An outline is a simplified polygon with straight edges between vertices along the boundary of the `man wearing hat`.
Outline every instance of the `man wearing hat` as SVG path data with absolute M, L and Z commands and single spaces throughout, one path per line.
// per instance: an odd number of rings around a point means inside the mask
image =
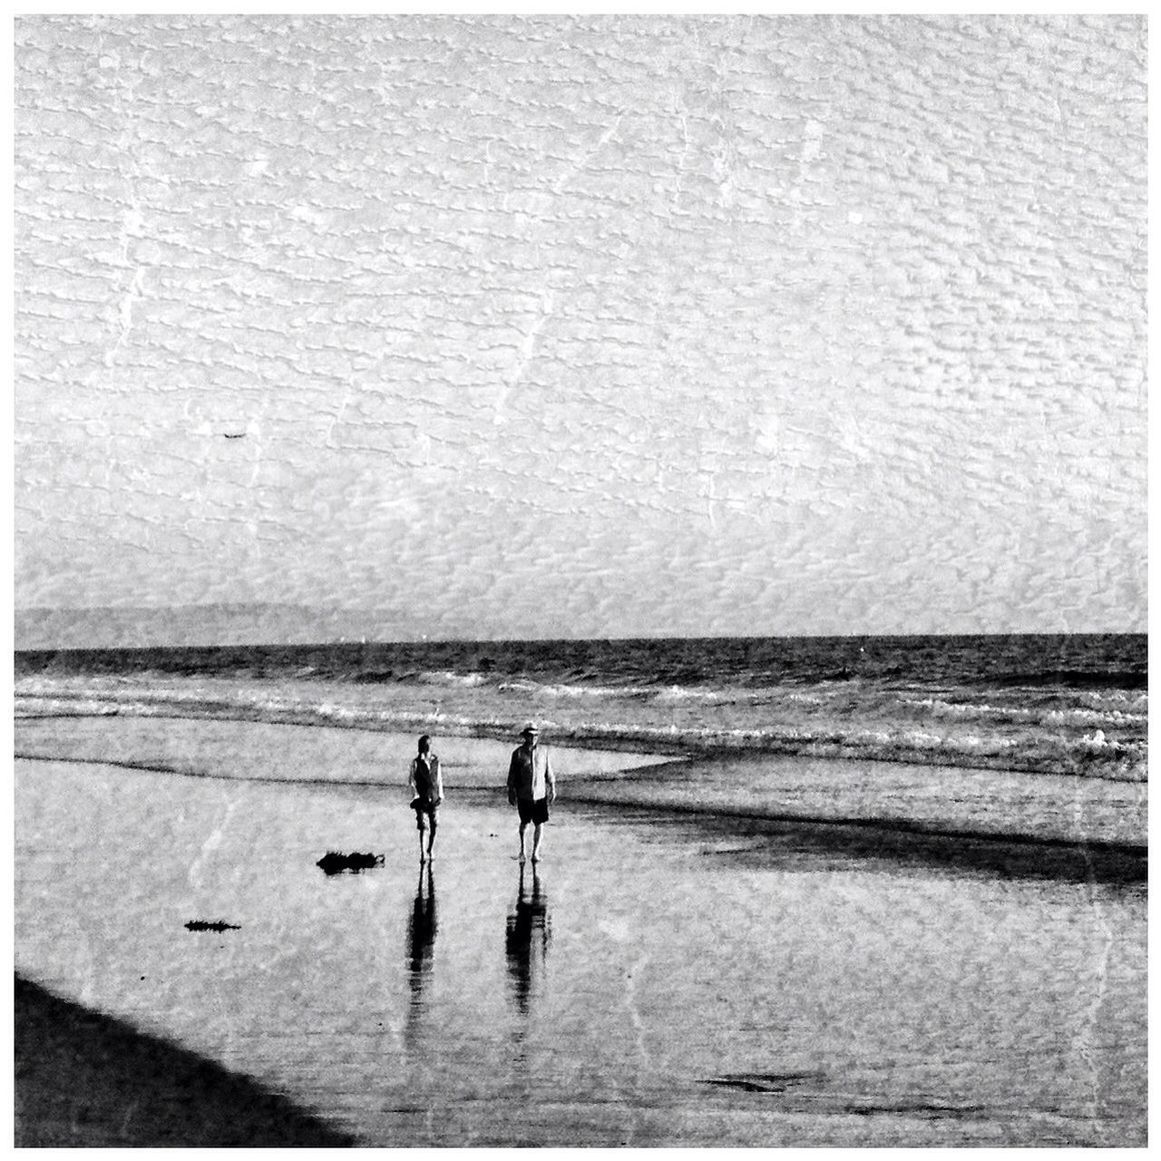
M 538 729 L 530 722 L 522 731 L 523 744 L 512 753 L 507 783 L 509 804 L 516 806 L 519 813 L 520 863 L 525 863 L 525 832 L 530 821 L 534 826 L 533 844 L 531 856 L 533 864 L 538 862 L 543 826 L 549 819 L 549 805 L 555 798 L 555 782 L 547 750 L 538 745 Z

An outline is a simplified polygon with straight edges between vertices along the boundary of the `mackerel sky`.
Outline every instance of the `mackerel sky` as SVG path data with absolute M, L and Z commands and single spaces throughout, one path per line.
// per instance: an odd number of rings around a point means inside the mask
M 17 18 L 15 159 L 16 605 L 152 605 L 263 601 L 393 612 L 415 632 L 438 636 L 579 636 L 1144 630 L 1146 599 L 1146 31 L 1144 17 L 558 16 L 520 17 L 59 16 Z

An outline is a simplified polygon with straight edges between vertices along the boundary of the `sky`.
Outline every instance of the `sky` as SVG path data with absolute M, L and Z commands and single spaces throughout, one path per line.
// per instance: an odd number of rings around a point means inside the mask
M 1143 631 L 1146 623 L 1146 33 L 1144 16 L 945 16 L 56 16 L 18 17 L 15 35 L 15 606 L 144 606 L 260 602 L 390 612 L 403 636 L 512 637 Z

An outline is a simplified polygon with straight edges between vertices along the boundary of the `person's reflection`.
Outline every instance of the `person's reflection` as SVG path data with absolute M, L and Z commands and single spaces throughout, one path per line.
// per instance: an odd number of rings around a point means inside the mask
M 506 935 L 506 950 L 509 981 L 516 1006 L 522 1015 L 528 1015 L 535 977 L 542 978 L 550 937 L 550 930 L 547 895 L 543 889 L 537 869 L 533 866 L 530 885 L 527 880 L 524 866 L 521 866 L 517 899 L 507 918 Z
M 419 879 L 408 925 L 407 938 L 408 979 L 411 995 L 407 1016 L 406 1037 L 408 1045 L 412 1045 L 419 1029 L 419 1021 L 426 1006 L 425 992 L 432 973 L 435 937 L 437 932 L 436 899 L 431 862 L 420 868 Z

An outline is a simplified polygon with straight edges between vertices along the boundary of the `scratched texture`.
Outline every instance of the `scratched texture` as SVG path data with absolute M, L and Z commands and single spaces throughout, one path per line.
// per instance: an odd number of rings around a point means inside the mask
M 15 256 L 17 605 L 35 606 L 267 601 L 395 610 L 400 633 L 570 635 L 1143 629 L 1145 608 L 1146 32 L 1144 17 L 319 17 L 35 16 L 16 20 Z

